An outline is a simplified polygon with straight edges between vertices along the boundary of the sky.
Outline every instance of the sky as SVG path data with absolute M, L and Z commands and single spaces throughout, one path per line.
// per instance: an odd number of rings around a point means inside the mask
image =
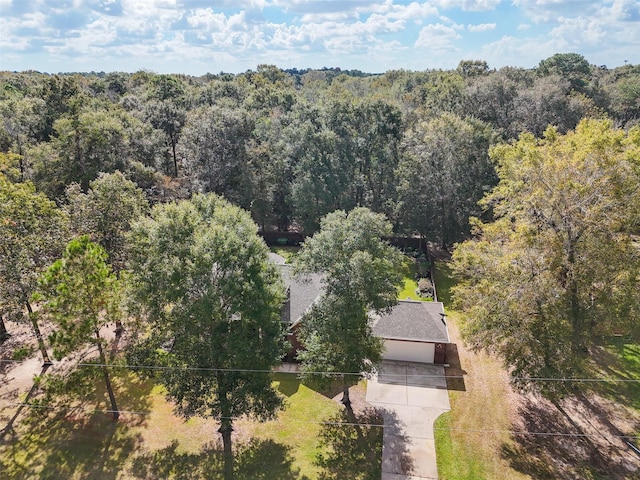
M 196 76 L 221 72 L 238 73 L 254 69 L 261 64 L 275 65 L 283 69 L 337 67 L 375 73 L 398 69 L 418 71 L 437 68 L 452 69 L 462 60 L 485 60 L 491 69 L 512 66 L 531 68 L 556 53 L 580 53 L 592 64 L 613 67 L 640 62 L 640 0 L 382 0 L 0 0 L 0 70 L 34 70 L 51 73 L 67 72 L 112 71 L 134 72 L 142 69 L 159 73 L 182 73 Z

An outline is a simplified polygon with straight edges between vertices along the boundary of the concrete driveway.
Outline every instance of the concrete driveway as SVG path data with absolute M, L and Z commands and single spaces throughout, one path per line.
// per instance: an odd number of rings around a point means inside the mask
M 366 400 L 382 412 L 384 419 L 384 428 L 382 462 L 382 480 L 438 479 L 433 430 L 433 423 L 438 416 L 451 409 L 444 374 L 444 367 L 406 362 L 384 361 L 380 366 L 377 375 L 368 381 Z

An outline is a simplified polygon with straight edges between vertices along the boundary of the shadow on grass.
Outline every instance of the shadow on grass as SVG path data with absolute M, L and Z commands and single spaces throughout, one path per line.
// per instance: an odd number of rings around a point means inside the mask
M 453 343 L 446 344 L 446 348 L 445 358 L 450 367 L 445 367 L 445 373 L 448 390 L 466 391 L 464 376 L 468 373 L 462 368 L 460 358 L 458 352 L 457 344 Z
M 344 380 L 340 377 L 329 378 L 317 376 L 309 376 L 301 379 L 302 383 L 307 387 L 313 390 L 319 394 L 329 399 L 332 399 L 343 392 Z M 346 375 L 346 382 L 349 388 L 350 388 L 358 384 L 360 380 L 360 376 L 356 375 Z
M 514 435 L 511 442 L 503 444 L 501 448 L 502 455 L 514 469 L 538 479 L 579 478 L 621 480 L 630 478 L 624 459 L 617 454 L 620 446 L 610 443 L 605 446 L 601 442 L 596 444 L 593 439 L 560 403 L 527 400 L 521 408 L 519 413 L 524 423 L 522 431 L 535 433 Z M 583 395 L 579 394 L 571 400 L 578 403 L 580 412 L 589 407 L 583 402 L 590 403 Z
M 640 378 L 640 345 L 618 337 L 610 339 L 599 346 L 595 347 L 591 350 L 591 355 L 597 375 L 613 381 L 594 382 L 588 386 L 591 391 L 640 411 L 640 383 L 627 380 Z
M 276 373 L 274 376 L 274 380 L 278 382 L 278 391 L 284 395 L 290 397 L 298 392 L 301 381 L 296 373 Z
M 638 415 L 629 413 L 628 407 L 640 413 L 640 383 L 626 380 L 637 379 L 640 374 L 640 346 L 629 339 L 616 337 L 603 340 L 601 344 L 591 349 L 592 369 L 586 376 L 604 380 L 595 382 L 576 382 L 571 385 L 572 394 L 561 402 L 545 402 L 528 400 L 521 409 L 520 414 L 524 421 L 524 430 L 531 432 L 563 432 L 575 434 L 574 436 L 528 435 L 515 436 L 513 443 L 503 445 L 502 454 L 515 468 L 536 478 L 580 478 L 619 479 L 640 478 L 640 472 L 633 473 L 626 468 L 637 464 L 637 459 L 624 443 L 624 439 L 640 431 Z
M 30 478 L 53 479 L 83 478 L 111 480 L 117 478 L 124 465 L 142 444 L 142 438 L 134 428 L 145 424 L 145 413 L 150 410 L 149 395 L 153 385 L 125 372 L 114 376 L 114 383 L 120 409 L 135 413 L 123 413 L 118 422 L 114 422 L 106 411 L 109 407 L 109 400 L 99 387 L 101 376 L 95 374 L 96 369 L 87 366 L 87 370 L 79 370 L 66 379 L 55 378 L 48 393 L 34 398 L 30 403 L 28 414 L 18 423 L 0 447 L 0 456 L 4 462 L 1 479 L 19 479 Z
M 325 452 L 317 455 L 315 464 L 322 469 L 318 478 L 322 480 L 340 480 L 344 479 L 363 480 L 380 480 L 382 472 L 382 461 L 383 425 L 384 421 L 383 414 L 375 409 L 369 407 L 356 416 L 357 424 L 349 420 L 349 415 L 344 409 L 328 419 L 321 429 L 319 436 L 321 445 L 327 448 Z M 397 451 L 404 452 L 402 446 L 398 446 Z M 405 462 L 407 467 L 413 467 Z
M 141 437 L 131 432 L 131 427 L 123 422 L 114 422 L 104 414 L 96 414 L 78 419 L 69 419 L 62 412 L 50 417 L 31 417 L 25 433 L 17 433 L 1 454 L 6 462 L 2 477 L 7 480 L 29 478 L 52 479 L 85 478 L 106 480 L 116 479 L 124 464 L 141 443 Z
M 214 442 L 206 446 L 198 453 L 184 453 L 178 451 L 178 444 L 175 440 L 171 445 L 165 448 L 139 456 L 133 461 L 132 473 L 135 479 L 169 479 L 176 480 L 199 479 L 224 480 L 224 461 L 222 445 L 218 442 Z M 278 443 L 271 440 L 259 440 L 253 439 L 248 443 L 239 446 L 235 454 L 234 463 L 234 478 L 238 479 L 275 480 L 303 480 L 308 478 L 300 475 L 299 469 L 294 467 L 290 447 Z
M 456 284 L 449 262 L 443 261 L 437 261 L 434 265 L 433 271 L 434 281 L 437 292 L 438 301 L 442 302 L 446 308 L 451 308 L 452 297 L 451 292 L 451 288 Z

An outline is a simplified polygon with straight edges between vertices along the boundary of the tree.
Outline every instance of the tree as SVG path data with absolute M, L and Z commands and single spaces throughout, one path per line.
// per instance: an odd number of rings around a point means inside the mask
M 423 238 L 440 243 L 443 249 L 469 236 L 468 222 L 470 217 L 480 215 L 481 211 L 477 203 L 496 183 L 494 168 L 487 153 L 495 135 L 489 126 L 477 120 L 464 120 L 452 114 L 445 114 L 435 119 L 417 123 L 406 135 L 404 156 L 399 166 L 398 179 L 399 200 L 398 211 L 401 228 L 409 234 L 418 233 Z
M 116 170 L 124 171 L 128 157 L 128 140 L 122 118 L 119 114 L 103 109 L 95 111 L 74 111 L 71 115 L 63 117 L 56 121 L 54 125 L 57 136 L 55 143 L 60 157 L 58 169 L 58 174 L 64 185 L 77 181 L 85 191 L 90 182 L 96 178 L 100 172 L 112 172 Z
M 494 147 L 491 157 L 497 162 L 500 183 L 482 202 L 494 210 L 495 222 L 475 222 L 475 238 L 458 246 L 454 253 L 454 268 L 462 281 L 455 289 L 455 303 L 464 313 L 463 336 L 472 347 L 497 353 L 512 370 L 516 383 L 524 387 L 537 388 L 546 393 L 556 393 L 562 385 L 557 382 L 528 382 L 529 377 L 567 377 L 583 373 L 592 346 L 600 335 L 629 332 L 638 328 L 637 307 L 640 303 L 640 265 L 638 245 L 633 236 L 638 230 L 640 129 L 624 132 L 613 128 L 608 120 L 584 120 L 575 131 L 563 136 L 550 127 L 541 141 L 526 133 L 516 144 Z
M 576 53 L 558 53 L 546 59 L 541 60 L 537 68 L 538 73 L 543 76 L 554 75 L 558 75 L 566 79 L 570 82 L 573 89 L 577 91 L 583 91 L 587 85 L 592 72 L 592 68 L 584 56 Z
M 4 342 L 10 336 L 5 325 L 3 313 L 0 313 L 0 344 Z
M 380 339 L 373 336 L 370 324 L 370 314 L 379 314 L 390 310 L 397 302 L 397 290 L 402 278 L 400 273 L 402 254 L 380 238 L 392 234 L 392 227 L 384 215 L 375 213 L 364 207 L 359 207 L 349 213 L 338 211 L 329 214 L 322 219 L 320 231 L 305 242 L 295 261 L 295 269 L 298 274 L 313 273 L 324 273 L 325 293 L 321 299 L 313 305 L 302 321 L 301 338 L 305 348 L 298 356 L 302 363 L 302 371 L 314 377 L 313 372 L 328 372 L 329 378 L 341 376 L 343 383 L 343 403 L 349 413 L 353 415 L 349 394 L 349 380 L 344 373 L 352 374 L 352 378 L 359 378 L 363 372 L 370 372 L 381 359 L 383 345 Z
M 43 117 L 39 114 L 42 110 L 44 102 L 40 99 L 28 97 L 24 98 L 14 96 L 8 99 L 0 101 L 0 115 L 5 132 L 11 140 L 13 145 L 13 149 L 20 157 L 20 176 L 21 180 L 25 179 L 27 172 L 27 168 L 24 162 L 25 148 L 34 143 L 36 135 L 42 128 Z
M 178 177 L 178 160 L 176 150 L 181 131 L 186 121 L 186 110 L 170 99 L 161 101 L 151 101 L 146 104 L 145 109 L 145 115 L 147 119 L 154 128 L 164 132 L 166 139 L 166 145 L 170 148 L 173 165 L 173 172 L 174 177 Z
M 486 61 L 482 60 L 461 60 L 457 66 L 456 71 L 465 78 L 468 78 L 485 75 L 489 73 L 489 67 Z
M 284 297 L 282 281 L 274 265 L 268 261 L 268 248 L 257 235 L 257 228 L 246 212 L 213 194 L 197 194 L 191 200 L 155 206 L 150 216 L 133 224 L 131 236 L 131 289 L 133 298 L 142 308 L 142 313 L 149 329 L 147 338 L 143 336 L 135 355 L 146 362 L 155 360 L 168 368 L 159 372 L 159 378 L 166 387 L 168 396 L 175 402 L 177 412 L 186 418 L 194 416 L 211 417 L 219 421 L 226 460 L 225 470 L 229 479 L 233 468 L 231 436 L 233 419 L 245 415 L 262 420 L 271 419 L 282 406 L 282 399 L 271 385 L 271 369 L 280 362 L 285 351 L 284 330 L 281 324 L 280 311 Z
M 575 127 L 593 105 L 585 95 L 571 95 L 571 86 L 568 80 L 555 74 L 543 77 L 536 78 L 531 88 L 520 89 L 517 97 L 514 101 L 514 108 L 516 113 L 515 120 L 518 132 L 527 131 L 538 137 L 542 137 L 548 126 L 552 125 L 557 128 L 560 133 L 565 133 Z
M 50 361 L 31 302 L 31 297 L 37 285 L 37 279 L 44 269 L 59 257 L 67 237 L 68 225 L 68 218 L 55 204 L 40 193 L 36 193 L 34 186 L 30 183 L 11 183 L 4 174 L 0 174 L 0 293 L 5 309 L 17 317 L 21 317 L 26 307 L 45 365 Z
M 186 173 L 191 177 L 194 190 L 203 193 L 216 193 L 245 208 L 250 207 L 252 179 L 249 172 L 247 147 L 255 123 L 246 111 L 215 106 L 197 109 L 189 112 L 178 146 L 178 152 L 184 158 L 186 165 Z
M 515 110 L 514 105 L 519 93 L 519 82 L 511 77 L 510 72 L 501 70 L 487 75 L 471 77 L 462 96 L 464 117 L 476 118 L 488 123 L 506 139 L 515 137 L 520 133 L 517 129 Z
M 337 135 L 324 126 L 314 115 L 308 116 L 301 111 L 299 121 L 286 132 L 287 136 L 288 155 L 293 173 L 291 188 L 292 212 L 307 234 L 315 232 L 319 226 L 320 219 L 328 213 L 341 208 L 349 209 L 355 206 L 347 196 L 352 179 L 352 166 L 346 157 L 337 153 Z
M 49 339 L 54 348 L 54 355 L 59 359 L 89 344 L 97 347 L 107 390 L 111 405 L 111 413 L 114 421 L 118 419 L 119 413 L 108 370 L 104 348 L 104 341 L 100 332 L 105 325 L 119 318 L 119 288 L 117 279 L 107 262 L 107 255 L 103 248 L 90 241 L 89 237 L 85 235 L 71 241 L 67 246 L 62 258 L 53 263 L 40 277 L 39 294 L 35 297 L 42 300 L 43 313 L 53 319 L 59 329 L 50 335 Z
M 107 253 L 114 269 L 117 273 L 124 268 L 126 259 L 125 236 L 132 222 L 142 215 L 147 213 L 149 206 L 144 194 L 135 183 L 129 180 L 120 172 L 102 173 L 90 183 L 87 193 L 82 192 L 79 184 L 72 184 L 66 189 L 67 209 L 71 220 L 71 224 L 76 234 L 89 234 L 93 240 L 101 245 Z

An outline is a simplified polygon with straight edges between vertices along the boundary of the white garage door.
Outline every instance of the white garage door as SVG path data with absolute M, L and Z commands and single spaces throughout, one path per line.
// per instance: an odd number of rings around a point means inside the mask
M 384 340 L 385 350 L 383 358 L 387 360 L 395 360 L 428 363 L 434 363 L 435 344 L 431 343 L 412 342 L 396 340 Z

